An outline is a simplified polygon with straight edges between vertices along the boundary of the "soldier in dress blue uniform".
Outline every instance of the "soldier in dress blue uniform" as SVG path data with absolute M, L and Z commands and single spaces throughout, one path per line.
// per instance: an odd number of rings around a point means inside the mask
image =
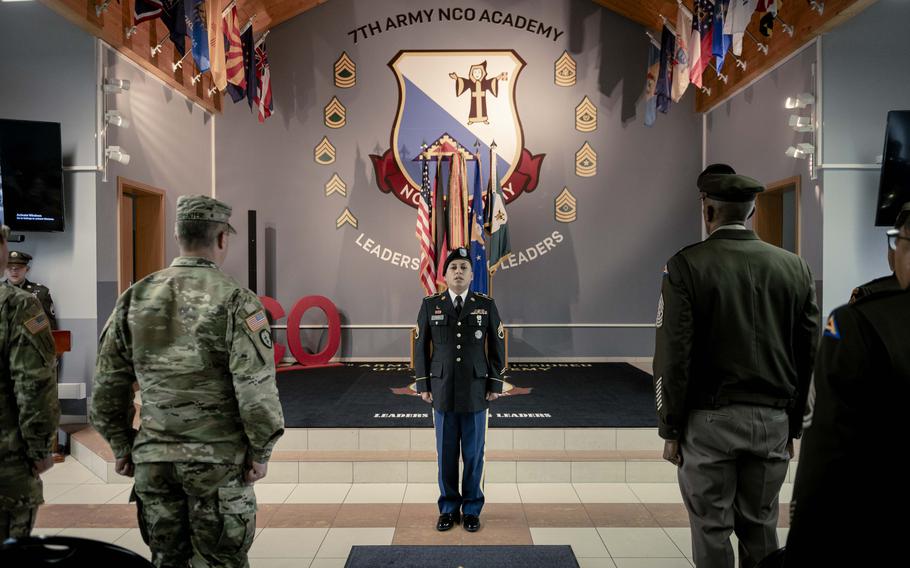
M 443 266 L 448 289 L 444 292 L 424 298 L 418 315 L 415 360 L 416 389 L 425 401 L 433 404 L 438 458 L 440 495 L 438 502 L 440 513 L 436 529 L 440 531 L 449 530 L 464 517 L 463 526 L 469 533 L 480 529 L 479 516 L 484 503 L 482 490 L 485 435 L 489 402 L 499 397 L 503 391 L 504 355 L 504 330 L 494 300 L 486 295 L 468 291 L 473 277 L 470 255 L 465 248 L 459 248 L 449 254 Z M 465 463 L 460 493 L 458 484 L 459 452 Z
M 40 283 L 31 282 L 27 277 L 30 270 L 30 263 L 33 258 L 29 253 L 14 250 L 9 252 L 8 263 L 6 271 L 7 282 L 11 285 L 32 294 L 40 303 L 50 322 L 50 328 L 54 330 L 58 329 L 54 304 L 49 289 Z

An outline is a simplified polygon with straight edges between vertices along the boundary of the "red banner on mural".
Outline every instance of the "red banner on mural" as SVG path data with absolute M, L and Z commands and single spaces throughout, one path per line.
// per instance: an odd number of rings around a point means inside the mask
M 419 201 L 419 189 L 410 184 L 395 160 L 393 152 L 390 148 L 381 155 L 370 154 L 370 158 L 373 164 L 377 185 L 383 193 L 392 193 L 404 203 L 416 209 Z M 502 186 L 506 204 L 510 203 L 523 193 L 533 192 L 537 188 L 541 167 L 545 154 L 534 155 L 524 147 L 517 165 L 512 173 Z

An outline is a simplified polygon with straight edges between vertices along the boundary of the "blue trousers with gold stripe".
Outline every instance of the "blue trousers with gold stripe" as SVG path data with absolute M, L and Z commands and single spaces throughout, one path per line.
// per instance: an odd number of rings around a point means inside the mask
M 480 515 L 484 502 L 484 497 L 481 487 L 483 477 L 485 436 L 487 417 L 487 410 L 471 413 L 441 412 L 434 409 L 434 418 L 437 447 L 440 495 L 438 502 L 440 513 L 453 513 L 460 510 L 466 515 Z M 464 468 L 460 493 L 458 480 L 459 466 L 459 452 L 464 463 Z

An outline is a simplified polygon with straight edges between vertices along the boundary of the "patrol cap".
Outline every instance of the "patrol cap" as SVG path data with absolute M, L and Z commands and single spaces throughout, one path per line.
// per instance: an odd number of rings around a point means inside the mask
M 185 195 L 178 197 L 176 207 L 176 220 L 196 220 L 223 223 L 227 224 L 231 233 L 236 233 L 236 230 L 230 225 L 229 221 L 232 211 L 232 207 L 226 203 L 210 197 L 202 195 Z
M 445 260 L 443 272 L 446 272 L 450 263 L 455 260 L 470 260 L 470 256 L 466 248 L 461 247 L 451 251 Z
M 697 184 L 700 184 L 704 176 L 714 174 L 736 174 L 735 170 L 727 164 L 719 163 L 715 163 L 707 166 L 699 175 L 697 179 Z
M 738 174 L 707 174 L 700 177 L 698 181 L 698 189 L 712 199 L 728 202 L 747 202 L 755 199 L 756 194 L 764 191 L 764 186 L 758 181 L 750 177 Z
M 32 259 L 32 255 L 25 252 L 13 250 L 9 252 L 8 260 L 8 264 L 28 265 Z
M 895 221 L 894 228 L 899 230 L 904 224 L 910 214 L 910 202 L 904 204 L 902 208 L 898 214 Z

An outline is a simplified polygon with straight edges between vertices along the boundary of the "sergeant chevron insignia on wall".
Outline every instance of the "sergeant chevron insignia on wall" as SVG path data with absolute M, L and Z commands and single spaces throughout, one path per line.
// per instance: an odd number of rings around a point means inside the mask
M 562 223 L 570 223 L 575 221 L 577 217 L 577 201 L 566 186 L 555 200 L 555 220 Z
M 326 184 L 325 187 L 325 196 L 329 196 L 335 193 L 337 193 L 345 197 L 347 196 L 347 189 L 345 183 L 336 172 Z
M 596 130 L 597 126 L 597 108 L 586 95 L 575 109 L 575 129 L 581 132 L 590 132 Z
M 358 226 L 358 221 L 356 217 L 350 212 L 349 208 L 345 208 L 341 215 L 340 215 L 336 221 L 336 229 L 339 229 L 346 223 L 350 225 L 356 229 Z
M 596 175 L 597 171 L 596 165 L 597 157 L 596 153 L 587 141 L 586 141 L 576 154 L 575 163 L 575 171 L 577 176 L 584 177 L 592 177 Z
M 339 88 L 352 88 L 356 83 L 356 66 L 345 51 L 341 55 L 334 65 L 334 78 L 335 86 Z
M 563 87 L 570 87 L 575 85 L 576 81 L 576 61 L 565 51 L 555 63 L 555 85 Z
M 346 110 L 337 97 L 333 97 L 324 110 L 324 121 L 326 126 L 333 129 L 342 128 L 346 123 Z
M 336 152 L 335 148 L 325 136 L 314 149 L 314 158 L 316 162 L 322 165 L 327 165 L 333 163 L 336 157 Z

